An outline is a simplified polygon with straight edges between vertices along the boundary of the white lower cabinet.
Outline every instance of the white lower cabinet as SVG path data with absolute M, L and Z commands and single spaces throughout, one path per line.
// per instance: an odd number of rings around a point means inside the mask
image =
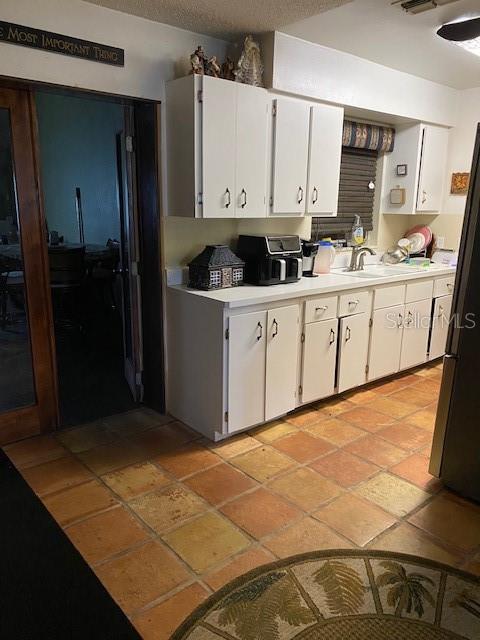
M 432 321 L 429 350 L 429 359 L 432 360 L 444 356 L 452 305 L 452 295 L 446 295 L 435 299 L 433 308 Z
M 242 308 L 213 304 L 209 298 L 175 287 L 168 287 L 167 323 L 168 337 L 168 409 L 171 414 L 206 436 L 216 440 L 285 415 L 295 408 L 360 386 L 369 381 L 388 376 L 438 357 L 444 353 L 453 296 L 446 293 L 453 276 L 432 278 L 413 278 L 387 286 L 360 287 L 349 291 L 330 292 L 320 295 L 294 298 L 277 306 L 273 302 Z
M 404 317 L 404 304 L 394 306 L 375 310 L 372 315 L 372 320 L 369 357 L 368 365 L 368 379 L 372 380 L 395 373 L 399 370 L 399 366 L 402 343 L 402 337 Z
M 405 305 L 404 322 L 400 362 L 400 369 L 404 369 L 412 367 L 425 362 L 427 358 L 428 341 L 430 329 L 431 315 L 431 305 L 432 303 L 431 298 L 411 303 Z
M 236 315 L 231 317 L 229 323 L 228 358 L 228 429 L 229 433 L 275 418 L 292 410 L 296 405 L 298 345 L 299 341 L 299 305 L 295 304 L 266 311 Z
M 299 304 L 269 310 L 267 318 L 266 374 L 265 391 L 265 420 L 267 421 L 282 415 L 295 408 L 296 404 L 297 380 L 298 370 L 297 366 L 298 358 L 299 330 Z
M 368 355 L 369 337 L 369 327 L 370 313 L 361 313 L 340 319 L 339 332 L 338 371 L 338 392 L 340 393 L 348 389 L 364 384 L 366 381 L 366 372 Z
M 230 433 L 264 421 L 265 412 L 266 333 L 267 329 L 267 311 L 232 316 L 229 322 L 228 359 L 228 429 Z
M 301 397 L 303 404 L 333 395 L 335 387 L 336 357 L 337 349 L 338 319 L 328 320 L 306 324 L 304 330 L 303 352 L 301 386 Z

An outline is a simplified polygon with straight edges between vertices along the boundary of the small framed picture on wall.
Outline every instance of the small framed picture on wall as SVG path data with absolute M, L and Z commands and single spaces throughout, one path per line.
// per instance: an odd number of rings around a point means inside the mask
M 466 195 L 468 192 L 470 177 L 470 173 L 453 173 L 451 183 L 451 194 L 458 195 Z

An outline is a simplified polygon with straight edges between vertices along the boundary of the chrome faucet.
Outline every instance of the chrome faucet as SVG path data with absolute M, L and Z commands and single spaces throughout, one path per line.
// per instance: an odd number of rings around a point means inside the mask
M 352 249 L 351 261 L 347 271 L 354 271 L 363 270 L 364 268 L 365 255 L 368 253 L 371 255 L 376 255 L 374 251 L 370 248 L 365 246 L 354 246 Z

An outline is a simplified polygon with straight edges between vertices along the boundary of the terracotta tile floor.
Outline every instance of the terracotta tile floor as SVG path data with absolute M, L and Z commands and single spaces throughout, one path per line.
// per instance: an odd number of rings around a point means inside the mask
M 428 459 L 442 368 L 436 363 L 310 407 L 222 443 L 209 443 L 181 424 L 144 408 L 47 437 L 36 438 L 9 446 L 5 450 L 146 640 L 166 640 L 189 612 L 213 592 L 238 575 L 274 559 L 315 549 L 363 546 L 395 550 L 429 557 L 480 573 L 480 507 L 454 496 L 428 473 Z

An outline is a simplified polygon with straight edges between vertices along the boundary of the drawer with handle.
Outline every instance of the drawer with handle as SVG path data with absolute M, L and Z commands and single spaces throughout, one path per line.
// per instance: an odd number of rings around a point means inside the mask
M 449 277 L 439 278 L 434 281 L 434 290 L 433 295 L 435 298 L 441 296 L 453 294 L 455 277 L 453 276 L 447 276 Z
M 339 317 L 342 317 L 359 313 L 370 312 L 371 306 L 371 293 L 368 291 L 355 291 L 348 294 L 339 295 L 339 306 L 338 313 Z
M 337 315 L 337 310 L 338 296 L 325 296 L 305 301 L 305 324 L 335 318 Z

